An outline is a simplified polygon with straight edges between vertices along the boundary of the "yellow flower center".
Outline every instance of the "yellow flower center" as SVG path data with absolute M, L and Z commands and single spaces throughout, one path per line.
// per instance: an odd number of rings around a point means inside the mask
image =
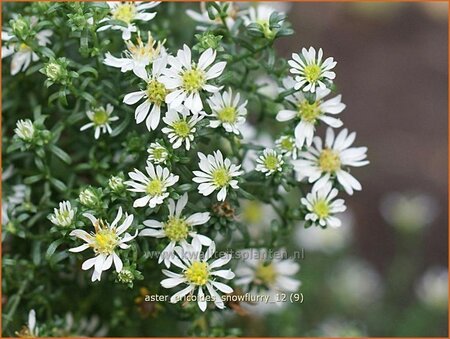
M 136 7 L 132 2 L 128 2 L 128 3 L 121 4 L 116 7 L 112 12 L 112 16 L 114 19 L 124 21 L 124 22 L 129 24 L 134 18 L 136 14 Z
M 226 107 L 219 111 L 218 113 L 218 117 L 220 121 L 228 123 L 232 123 L 236 121 L 236 109 L 233 107 Z
M 166 153 L 166 149 L 162 147 L 157 147 L 152 150 L 152 155 L 155 160 L 163 160 L 165 159 L 167 154 Z
M 185 119 L 181 120 L 180 120 L 173 123 L 172 127 L 176 135 L 182 138 L 184 138 L 188 137 L 191 131 L 191 129 L 189 125 Z
M 314 123 L 316 120 L 321 114 L 321 112 L 319 108 L 319 102 L 315 102 L 311 104 L 306 100 L 305 100 L 298 104 L 298 116 L 303 120 L 310 123 Z
M 272 284 L 276 281 L 277 274 L 274 267 L 272 263 L 264 264 L 266 263 L 260 263 L 256 269 L 255 274 L 256 278 L 266 285 Z
M 148 34 L 148 41 L 145 45 L 140 36 L 137 37 L 137 44 L 133 44 L 130 40 L 126 43 L 127 45 L 128 51 L 132 54 L 133 58 L 138 59 L 145 57 L 149 58 L 153 61 L 160 53 L 162 44 L 158 41 L 157 45 L 150 32 Z
M 262 222 L 262 205 L 259 201 L 253 200 L 255 201 L 248 201 L 246 205 L 243 210 L 243 218 L 246 223 L 255 224 Z
M 332 150 L 328 149 L 324 149 L 321 153 L 319 157 L 318 164 L 319 166 L 323 172 L 330 172 L 330 173 L 334 172 L 339 169 L 341 164 L 339 154 L 338 154 Z
M 185 276 L 188 281 L 192 284 L 200 286 L 206 285 L 209 279 L 209 268 L 207 263 L 205 262 L 194 262 L 184 273 Z
M 294 143 L 291 138 L 283 138 L 280 144 L 281 148 L 287 151 L 292 151 L 294 148 Z
M 279 167 L 279 162 L 277 156 L 272 154 L 269 154 L 264 160 L 264 164 L 267 169 L 269 170 L 274 171 Z
M 166 96 L 168 92 L 165 86 L 160 82 L 156 80 L 152 80 L 147 84 L 147 88 L 146 93 L 149 101 L 159 106 L 165 101 Z
M 321 199 L 323 200 L 318 200 L 313 206 L 313 211 L 320 219 L 325 218 L 329 216 L 330 210 L 329 205 L 326 200 Z
M 231 178 L 228 172 L 225 168 L 218 168 L 214 170 L 213 170 L 211 174 L 212 175 L 213 183 L 217 186 L 222 187 L 226 186 L 230 182 Z
M 314 83 L 318 81 L 321 77 L 321 75 L 322 71 L 320 66 L 316 64 L 309 64 L 311 65 L 307 65 L 304 69 L 304 75 L 307 81 L 311 83 Z
M 23 52 L 27 51 L 31 51 L 31 49 L 28 45 L 24 43 L 20 43 L 19 48 L 18 46 L 18 51 Z
M 147 184 L 146 191 L 150 196 L 156 196 L 162 194 L 163 188 L 163 182 L 159 179 L 153 179 Z
M 200 90 L 204 84 L 206 79 L 205 80 L 205 75 L 203 71 L 196 68 L 193 68 L 193 69 L 185 71 L 182 76 L 183 86 L 184 90 L 188 92 L 196 92 Z
M 93 117 L 93 121 L 95 125 L 99 126 L 103 125 L 108 122 L 109 118 L 109 116 L 107 112 L 103 109 L 99 109 L 95 111 Z
M 97 225 L 94 225 L 96 229 L 96 232 L 93 238 L 94 239 L 93 246 L 95 252 L 102 254 L 111 254 L 117 246 L 119 241 L 118 237 L 115 231 L 110 229 L 103 221 L 99 219 Z
M 175 217 L 171 217 L 164 225 L 164 230 L 166 235 L 170 240 L 175 241 L 179 241 L 187 238 L 187 237 L 189 233 L 189 226 L 184 219 Z

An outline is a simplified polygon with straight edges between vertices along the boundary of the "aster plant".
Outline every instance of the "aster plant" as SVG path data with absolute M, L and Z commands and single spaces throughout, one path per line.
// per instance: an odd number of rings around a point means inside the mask
M 142 2 L 38 2 L 9 5 L 3 21 L 3 113 L 3 166 L 13 168 L 2 186 L 5 205 L 14 185 L 24 185 L 28 190 L 17 204 L 5 206 L 6 218 L 2 218 L 4 247 L 3 270 L 5 305 L 4 330 L 19 329 L 31 309 L 27 334 L 37 334 L 35 319 L 66 311 L 63 305 L 81 305 L 74 315 L 80 319 L 84 308 L 111 318 L 109 335 L 237 335 L 239 330 L 224 326 L 216 315 L 236 308 L 229 297 L 244 293 L 264 293 L 273 299 L 278 292 L 301 293 L 301 266 L 284 251 L 296 223 L 315 228 L 340 227 L 339 214 L 346 208 L 342 197 L 360 190 L 359 169 L 349 174 L 350 167 L 367 166 L 366 147 L 354 147 L 356 135 L 342 128 L 345 114 L 338 89 L 337 62 L 331 57 L 325 58 L 321 48 L 293 46 L 290 61 L 277 56 L 273 45 L 277 40 L 294 34 L 285 14 L 266 5 L 206 2 L 199 9 L 176 3 Z M 133 298 L 145 287 L 148 294 L 168 297 L 152 305 L 151 315 L 181 322 L 190 319 L 187 331 L 169 325 L 162 333 L 152 332 L 135 317 L 127 316 L 134 309 Z M 254 226 L 240 217 L 245 206 L 270 206 L 273 211 L 264 220 L 268 227 L 255 233 Z M 275 84 L 275 98 L 262 91 L 261 75 Z M 39 336 L 60 335 L 53 326 L 39 326 Z M 278 250 L 284 258 L 260 257 Z M 135 332 L 138 327 L 150 332 Z

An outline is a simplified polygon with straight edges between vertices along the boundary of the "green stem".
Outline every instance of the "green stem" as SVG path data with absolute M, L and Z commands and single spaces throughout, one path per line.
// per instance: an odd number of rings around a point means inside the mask
M 19 304 L 23 294 L 29 282 L 29 278 L 27 277 L 26 279 L 22 281 L 21 285 L 17 294 L 15 295 L 16 297 L 8 313 L 5 317 L 5 321 L 3 323 L 3 328 L 5 328 L 6 329 L 9 324 L 10 323 Z

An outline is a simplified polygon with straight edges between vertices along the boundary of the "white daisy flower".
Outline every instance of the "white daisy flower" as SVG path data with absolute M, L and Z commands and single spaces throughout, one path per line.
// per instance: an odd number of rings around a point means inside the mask
M 130 226 L 133 221 L 134 216 L 126 213 L 124 221 L 118 226 L 123 217 L 122 208 L 120 207 L 116 217 L 111 225 L 101 219 L 95 218 L 92 214 L 84 213 L 83 215 L 91 221 L 96 232 L 90 234 L 85 231 L 80 229 L 74 230 L 69 234 L 83 240 L 87 243 L 68 250 L 75 253 L 83 251 L 89 248 L 93 249 L 95 256 L 85 261 L 82 265 L 82 270 L 87 270 L 94 267 L 94 271 L 92 277 L 92 281 L 100 281 L 102 272 L 107 270 L 111 267 L 113 262 L 118 273 L 122 270 L 123 264 L 117 253 L 118 248 L 123 249 L 127 249 L 131 246 L 126 243 L 137 237 L 137 231 L 133 236 L 128 233 L 121 236 Z
M 30 119 L 25 119 L 27 120 L 18 120 L 16 124 L 16 129 L 15 127 L 14 131 L 17 136 L 18 137 L 24 141 L 29 142 L 32 140 L 35 134 L 35 129 L 33 123 Z
M 339 182 L 348 194 L 352 195 L 354 190 L 362 190 L 361 184 L 344 168 L 351 166 L 360 167 L 370 163 L 366 158 L 367 147 L 350 147 L 354 141 L 356 136 L 355 131 L 349 134 L 347 129 L 342 129 L 335 139 L 334 129 L 328 128 L 326 134 L 325 145 L 322 144 L 322 140 L 318 137 L 314 137 L 312 146 L 307 151 L 299 153 L 299 159 L 292 161 L 295 170 L 297 174 L 297 180 L 301 181 L 306 177 L 310 183 L 315 182 L 313 189 L 321 189 L 327 182 L 331 182 L 335 176 Z
M 295 142 L 296 140 L 295 138 L 289 135 L 283 135 L 275 141 L 275 144 L 277 148 L 281 153 L 283 155 L 289 157 L 294 160 L 297 159 L 298 154 L 299 150 Z
M 209 48 L 201 54 L 198 63 L 192 61 L 190 48 L 185 44 L 182 50 L 178 50 L 177 57 L 169 56 L 169 63 L 172 67 L 164 71 L 165 77 L 162 78 L 162 81 L 168 90 L 174 90 L 166 98 L 166 102 L 172 109 L 178 109 L 182 104 L 193 112 L 200 112 L 203 108 L 203 104 L 200 96 L 200 92 L 205 91 L 213 94 L 221 89 L 210 84 L 210 80 L 217 78 L 221 75 L 226 65 L 226 62 L 219 62 L 213 65 L 216 58 L 216 52 Z
M 153 8 L 161 3 L 157 1 L 146 2 L 142 1 L 136 1 L 122 2 L 108 1 L 107 3 L 110 8 L 110 16 L 101 20 L 100 23 L 112 20 L 119 20 L 127 24 L 127 27 L 116 25 L 106 25 L 101 27 L 96 31 L 103 31 L 108 29 L 121 30 L 123 40 L 130 40 L 132 32 L 138 32 L 134 22 L 137 20 L 147 22 L 153 19 L 157 14 L 153 12 L 147 14 L 146 10 Z
M 207 307 L 207 301 L 213 301 L 216 307 L 220 309 L 226 308 L 223 301 L 217 290 L 223 293 L 232 293 L 233 289 L 229 286 L 216 280 L 219 278 L 229 280 L 234 278 L 235 274 L 229 269 L 216 269 L 228 263 L 232 257 L 230 254 L 226 254 L 219 259 L 209 262 L 215 252 L 215 243 L 211 241 L 211 244 L 206 251 L 202 254 L 202 246 L 198 238 L 193 238 L 192 244 L 184 243 L 182 247 L 176 246 L 174 252 L 177 254 L 171 257 L 171 263 L 181 269 L 182 273 L 177 273 L 162 269 L 162 273 L 168 277 L 160 282 L 164 288 L 172 288 L 181 284 L 187 286 L 173 295 L 170 299 L 170 303 L 176 303 L 188 295 L 194 295 L 196 288 L 198 291 L 196 297 L 199 308 L 204 312 Z M 211 296 L 205 296 L 204 288 Z
M 329 225 L 331 227 L 337 227 L 341 226 L 341 221 L 333 215 L 347 210 L 343 199 L 332 200 L 338 195 L 338 190 L 332 187 L 331 183 L 327 182 L 324 186 L 319 189 L 313 189 L 312 192 L 307 194 L 305 198 L 301 198 L 301 203 L 307 208 L 308 212 L 305 217 L 305 221 L 311 220 L 313 226 L 320 226 L 324 228 Z
M 158 260 L 158 264 L 164 261 L 165 267 L 170 268 L 170 260 L 174 253 L 174 249 L 177 243 L 184 244 L 189 237 L 193 238 L 197 237 L 201 244 L 205 246 L 210 246 L 212 242 L 211 239 L 203 235 L 198 234 L 193 228 L 193 226 L 203 225 L 209 221 L 210 217 L 210 212 L 196 213 L 188 217 L 181 214 L 188 201 L 188 194 L 186 193 L 176 202 L 172 199 L 168 199 L 169 215 L 166 221 L 162 222 L 155 220 L 146 220 L 142 223 L 148 227 L 139 233 L 140 236 L 147 236 L 159 238 L 167 238 L 171 241 L 161 253 Z
M 196 130 L 195 126 L 199 121 L 203 119 L 204 115 L 200 115 L 196 113 L 189 117 L 189 109 L 184 108 L 179 114 L 177 111 L 170 109 L 169 110 L 163 120 L 168 126 L 161 129 L 162 133 L 166 134 L 174 150 L 181 147 L 184 142 L 186 151 L 190 149 Z
M 102 106 L 98 107 L 91 111 L 86 112 L 87 117 L 92 121 L 84 125 L 80 129 L 81 132 L 92 127 L 95 128 L 94 136 L 97 140 L 101 133 L 107 133 L 112 134 L 112 129 L 110 125 L 110 122 L 116 121 L 120 118 L 116 116 L 111 116 L 114 108 L 111 104 L 107 104 L 106 109 Z
M 210 8 L 211 13 L 214 15 L 214 19 L 211 19 L 206 8 L 206 2 L 200 2 L 200 13 L 190 9 L 186 10 L 186 14 L 194 20 L 201 24 L 195 28 L 202 31 L 206 30 L 207 26 L 214 25 L 222 25 L 223 23 L 216 9 L 213 7 Z M 232 2 L 221 2 L 217 1 L 215 2 L 221 6 L 228 5 L 226 13 L 227 13 L 225 20 L 226 25 L 230 30 L 235 22 L 236 17 L 238 9 L 236 4 Z
M 238 189 L 238 180 L 234 179 L 244 173 L 240 169 L 241 165 L 233 165 L 230 160 L 226 158 L 224 159 L 220 150 L 216 150 L 212 155 L 205 156 L 202 152 L 198 152 L 200 171 L 193 171 L 194 175 L 193 181 L 200 184 L 198 188 L 199 193 L 205 196 L 209 196 L 214 191 L 218 190 L 217 197 L 217 201 L 224 201 L 227 194 L 227 188 L 230 187 L 234 189 Z
M 152 70 L 150 76 L 146 72 L 143 74 L 137 74 L 146 82 L 147 86 L 146 89 L 126 94 L 123 100 L 124 104 L 133 105 L 142 99 L 146 99 L 135 109 L 135 115 L 136 123 L 139 124 L 145 120 L 148 131 L 155 130 L 158 126 L 160 121 L 161 107 L 165 102 L 168 91 L 165 85 L 163 84 L 161 75 L 167 65 L 167 56 L 164 55 L 154 61 L 152 65 Z
M 127 72 L 131 70 L 139 77 L 145 79 L 147 76 L 146 66 L 150 65 L 152 62 L 165 53 L 164 49 L 161 42 L 156 42 L 153 38 L 150 32 L 148 32 L 148 38 L 147 43 L 144 43 L 141 38 L 138 32 L 137 43 L 135 44 L 130 41 L 126 41 L 127 51 L 123 51 L 123 57 L 119 58 L 115 57 L 109 52 L 106 53 L 103 63 L 112 67 L 120 68 L 122 72 Z
M 274 292 L 297 292 L 302 283 L 293 277 L 299 270 L 300 265 L 291 259 L 281 259 L 285 255 L 280 255 L 272 258 L 269 250 L 263 248 L 259 249 L 253 249 L 239 250 L 239 256 L 241 259 L 236 270 L 236 279 L 235 284 L 243 287 L 245 291 L 254 291 L 262 288 Z M 284 252 L 279 254 L 284 254 Z
M 158 165 L 156 167 L 151 163 L 147 161 L 146 171 L 148 176 L 135 168 L 133 172 L 129 172 L 128 174 L 132 180 L 124 182 L 131 188 L 127 189 L 132 192 L 145 193 L 144 196 L 134 201 L 133 207 L 143 207 L 147 205 L 151 208 L 153 208 L 157 205 L 162 204 L 165 199 L 169 196 L 169 192 L 167 192 L 168 187 L 172 186 L 179 180 L 179 176 L 171 174 L 168 168 L 164 168 Z
M 12 75 L 16 75 L 19 71 L 24 71 L 28 68 L 32 61 L 34 62 L 39 60 L 39 56 L 31 49 L 32 48 L 24 43 L 15 42 L 11 42 L 8 46 L 2 46 L 2 58 L 4 58 L 12 55 L 12 59 L 10 69 Z M 46 29 L 39 32 L 35 35 L 35 39 L 39 46 L 45 46 L 51 43 L 49 38 L 54 33 L 50 30 Z M 1 41 L 10 41 L 15 36 L 6 32 L 2 31 L 1 36 Z M 32 19 L 32 26 L 34 21 Z
M 162 164 L 166 163 L 166 161 L 169 155 L 168 150 L 158 142 L 152 142 L 147 150 L 149 154 L 147 161 L 156 164 Z
M 315 92 L 317 87 L 324 89 L 327 87 L 326 83 L 332 83 L 336 75 L 335 72 L 331 71 L 337 64 L 332 57 L 328 57 L 325 61 L 322 61 L 323 53 L 322 49 L 320 48 L 316 57 L 316 50 L 311 46 L 308 51 L 305 47 L 302 50 L 302 54 L 292 53 L 292 59 L 288 61 L 288 62 L 291 67 L 290 72 L 295 75 L 295 79 L 296 83 L 294 87 L 296 90 L 301 89 L 305 92 Z
M 285 99 L 296 106 L 297 110 L 282 110 L 277 114 L 276 119 L 281 122 L 293 120 L 299 120 L 294 133 L 297 147 L 301 149 L 305 143 L 309 147 L 312 143 L 316 124 L 321 121 L 333 128 L 341 127 L 343 123 L 340 119 L 330 116 L 339 114 L 345 109 L 346 105 L 341 102 L 341 94 L 329 100 L 323 100 L 332 90 L 317 88 L 314 102 L 310 102 L 302 92 L 296 92 Z M 286 89 L 290 89 L 294 87 L 295 81 L 291 78 L 287 78 L 282 81 Z
M 274 149 L 266 148 L 256 161 L 257 163 L 255 170 L 264 173 L 267 177 L 277 172 L 281 172 L 283 168 L 284 161 L 282 155 L 277 153 Z
M 70 201 L 64 201 L 59 203 L 59 209 L 55 208 L 54 211 L 54 215 L 53 213 L 50 217 L 50 221 L 54 224 L 58 226 L 67 227 L 71 225 L 73 221 L 75 215 L 75 211 L 71 206 Z
M 218 92 L 213 94 L 207 101 L 211 108 L 213 114 L 207 115 L 210 119 L 209 127 L 214 128 L 221 126 L 229 133 L 239 134 L 239 126 L 245 122 L 247 113 L 246 104 L 247 106 L 247 101 L 240 104 L 240 94 L 238 93 L 233 97 L 231 88 L 222 94 Z

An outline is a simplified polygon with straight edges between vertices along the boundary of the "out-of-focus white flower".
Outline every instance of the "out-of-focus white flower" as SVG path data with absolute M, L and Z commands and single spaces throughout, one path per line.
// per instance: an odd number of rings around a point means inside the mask
M 188 237 L 195 238 L 196 236 L 202 245 L 207 246 L 211 244 L 212 240 L 205 236 L 197 233 L 192 227 L 202 225 L 208 222 L 210 218 L 209 212 L 199 213 L 195 213 L 187 217 L 183 216 L 182 212 L 188 201 L 188 196 L 186 192 L 176 203 L 173 199 L 169 199 L 169 215 L 166 221 L 162 222 L 157 220 L 146 220 L 142 223 L 148 227 L 144 229 L 138 234 L 141 236 L 148 236 L 158 238 L 168 238 L 170 242 L 160 254 L 158 261 L 158 263 L 164 262 L 165 266 L 169 268 L 171 263 L 170 259 L 174 254 L 174 249 L 178 242 L 181 244 L 185 243 Z
M 154 130 L 158 127 L 160 120 L 161 108 L 165 101 L 168 91 L 166 87 L 162 82 L 162 73 L 167 66 L 167 56 L 162 56 L 154 61 L 152 65 L 152 70 L 150 76 L 146 72 L 142 74 L 139 72 L 138 76 L 146 82 L 147 89 L 129 93 L 124 97 L 123 102 L 128 105 L 133 105 L 142 99 L 145 100 L 135 109 L 135 115 L 136 123 L 139 124 L 145 120 L 148 131 Z
M 157 58 L 166 53 L 161 42 L 156 42 L 153 38 L 150 32 L 148 32 L 148 39 L 146 43 L 143 42 L 139 33 L 137 39 L 137 43 L 135 44 L 130 41 L 126 41 L 127 51 L 122 52 L 124 57 L 120 58 L 114 57 L 111 53 L 107 52 L 103 63 L 112 67 L 120 68 L 122 73 L 132 70 L 134 74 L 141 78 L 146 78 L 147 74 L 146 67 L 156 60 Z
M 271 99 L 275 99 L 278 97 L 279 91 L 278 87 L 279 87 L 277 83 L 273 78 L 266 75 L 261 75 L 256 77 L 255 82 L 256 87 L 257 85 L 257 92 Z
M 243 173 L 240 169 L 241 165 L 233 165 L 230 160 L 226 158 L 224 159 L 220 149 L 211 155 L 206 156 L 200 152 L 198 154 L 200 171 L 193 171 L 194 175 L 193 181 L 199 184 L 198 189 L 199 193 L 205 196 L 209 195 L 218 189 L 217 198 L 218 201 L 224 201 L 226 197 L 228 188 L 237 189 L 238 187 L 238 182 L 235 178 L 239 176 Z
M 119 25 L 111 25 L 107 24 L 99 28 L 97 31 L 103 31 L 109 29 L 118 30 L 122 31 L 122 36 L 123 40 L 130 40 L 132 32 L 137 32 L 137 28 L 134 21 L 142 21 L 147 22 L 151 20 L 156 16 L 156 12 L 147 13 L 146 10 L 153 8 L 161 3 L 157 1 L 146 2 L 142 1 L 132 1 L 124 2 L 108 1 L 107 3 L 110 8 L 110 16 L 101 20 L 100 23 L 109 21 L 110 20 L 119 20 L 123 22 L 127 25 L 126 27 Z
M 210 81 L 220 76 L 224 70 L 226 62 L 218 62 L 214 64 L 216 57 L 216 52 L 209 48 L 200 55 L 198 62 L 192 62 L 191 49 L 185 44 L 182 49 L 177 51 L 177 57 L 169 56 L 168 63 L 171 67 L 163 71 L 165 76 L 161 80 L 168 89 L 173 91 L 166 96 L 166 103 L 172 108 L 178 110 L 183 105 L 190 110 L 195 113 L 202 111 L 203 107 L 203 103 L 199 94 L 205 91 L 209 93 L 215 93 L 221 88 L 210 84 Z
M 329 318 L 320 323 L 317 332 L 317 336 L 324 337 L 335 337 L 339 338 L 348 337 L 366 337 L 367 335 L 365 331 L 354 324 L 350 321 L 338 318 Z
M 151 163 L 147 162 L 146 170 L 147 175 L 136 169 L 128 174 L 132 180 L 124 182 L 129 186 L 128 190 L 133 192 L 144 193 L 144 196 L 135 200 L 132 207 L 143 207 L 147 205 L 151 208 L 153 208 L 157 205 L 162 204 L 165 199 L 169 196 L 168 188 L 173 185 L 179 180 L 179 176 L 172 174 L 168 168 L 164 168 L 159 165 L 155 166 Z
M 189 294 L 192 296 L 197 288 L 197 304 L 203 313 L 207 307 L 207 300 L 214 302 L 215 306 L 220 309 L 225 308 L 224 302 L 216 290 L 218 290 L 223 293 L 232 293 L 233 289 L 229 286 L 216 280 L 220 278 L 228 280 L 235 278 L 235 274 L 229 269 L 216 269 L 227 264 L 232 258 L 230 254 L 226 254 L 218 259 L 209 262 L 215 252 L 215 242 L 211 243 L 206 251 L 202 254 L 202 246 L 198 238 L 193 238 L 192 244 L 184 243 L 180 246 L 175 247 L 174 251 L 177 255 L 171 257 L 171 263 L 182 270 L 182 273 L 177 273 L 166 270 L 162 270 L 163 274 L 169 277 L 161 281 L 161 285 L 165 288 L 171 288 L 182 284 L 187 286 L 173 295 L 170 299 L 170 303 L 176 303 L 180 301 Z M 205 297 L 204 288 L 211 296 Z
M 222 93 L 222 94 L 218 92 L 213 94 L 208 100 L 208 104 L 211 106 L 212 114 L 208 116 L 210 120 L 209 127 L 216 128 L 221 126 L 229 133 L 239 134 L 239 126 L 244 123 L 247 112 L 246 105 L 247 105 L 247 101 L 240 103 L 240 95 L 238 92 L 233 98 L 231 87 L 229 90 Z
M 256 24 L 260 25 L 264 34 L 266 38 L 271 38 L 273 33 L 270 27 L 270 23 L 269 21 L 272 14 L 279 12 L 272 7 L 265 4 L 259 4 L 256 6 L 251 6 L 248 10 L 248 15 L 243 16 L 244 24 L 247 26 L 251 24 Z M 277 23 L 281 24 L 282 22 Z M 279 13 L 282 14 L 284 13 Z
M 356 138 L 356 132 L 348 133 L 348 129 L 343 129 L 335 138 L 334 129 L 328 128 L 326 132 L 325 144 L 323 145 L 322 140 L 318 137 L 314 137 L 313 141 L 313 145 L 304 152 L 300 152 L 299 159 L 292 161 L 299 181 L 308 178 L 309 183 L 314 183 L 313 189 L 319 189 L 324 186 L 327 182 L 333 182 L 333 178 L 336 177 L 338 182 L 340 183 L 348 194 L 352 195 L 354 190 L 362 190 L 361 184 L 344 168 L 351 167 L 361 167 L 370 163 L 366 158 L 367 147 L 350 147 Z
M 126 213 L 124 221 L 119 225 L 123 215 L 121 206 L 117 215 L 111 225 L 101 219 L 98 219 L 89 213 L 82 214 L 91 221 L 94 227 L 95 233 L 90 234 L 85 231 L 80 229 L 74 230 L 69 235 L 74 236 L 86 242 L 85 244 L 68 250 L 75 253 L 83 251 L 89 248 L 93 249 L 95 256 L 85 261 L 82 265 L 82 270 L 87 270 L 94 267 L 92 281 L 100 281 L 102 272 L 111 268 L 113 261 L 117 272 L 121 271 L 123 267 L 122 261 L 116 252 L 118 248 L 123 249 L 127 249 L 131 246 L 126 243 L 132 240 L 137 236 L 137 231 L 133 236 L 128 233 L 122 234 L 127 231 L 133 221 L 134 216 Z
M 67 227 L 71 225 L 73 221 L 75 213 L 75 211 L 71 206 L 70 201 L 64 201 L 59 203 L 59 209 L 55 208 L 54 211 L 54 215 L 53 213 L 50 217 L 50 221 L 54 224 L 58 226 Z
M 341 101 L 341 94 L 331 99 L 323 100 L 332 90 L 317 88 L 314 102 L 309 101 L 302 92 L 296 92 L 286 98 L 286 100 L 295 105 L 297 110 L 288 109 L 284 109 L 278 112 L 276 119 L 282 122 L 294 120 L 298 121 L 294 131 L 297 147 L 302 148 L 304 144 L 311 146 L 317 123 L 322 122 L 333 128 L 341 127 L 343 123 L 341 120 L 329 115 L 336 115 L 342 112 L 346 106 Z M 289 77 L 283 80 L 284 89 L 289 89 L 294 87 L 295 81 Z
M 346 207 L 343 199 L 332 200 L 338 195 L 338 190 L 332 187 L 331 183 L 327 182 L 321 189 L 312 189 L 312 192 L 307 194 L 306 197 L 301 198 L 301 203 L 307 208 L 308 212 L 305 217 L 306 221 L 311 221 L 313 226 L 319 226 L 324 227 L 328 226 L 333 227 L 341 227 L 341 222 L 334 214 L 345 211 Z
M 81 132 L 92 127 L 95 129 L 94 135 L 95 139 L 99 138 L 101 133 L 107 133 L 112 134 L 112 129 L 110 125 L 110 122 L 116 121 L 120 118 L 116 116 L 111 116 L 114 108 L 111 104 L 107 104 L 105 108 L 102 106 L 86 112 L 87 117 L 92 121 L 84 125 L 80 129 Z
M 186 10 L 186 14 L 194 20 L 200 24 L 195 28 L 202 31 L 206 30 L 208 26 L 213 25 L 222 25 L 223 23 L 216 9 L 213 7 L 209 10 L 214 14 L 214 19 L 211 19 L 206 8 L 206 2 L 200 2 L 200 13 L 190 9 Z M 227 15 L 224 19 L 228 29 L 231 29 L 235 22 L 238 10 L 237 3 L 231 2 L 215 1 L 220 6 L 228 6 L 226 11 Z
M 39 56 L 29 46 L 24 43 L 18 43 L 13 42 L 6 46 L 2 46 L 2 58 L 4 58 L 12 55 L 11 66 L 11 75 L 16 75 L 19 71 L 24 71 L 28 68 L 32 61 L 34 62 L 39 60 Z M 51 43 L 49 37 L 51 37 L 53 33 L 51 30 L 46 29 L 41 31 L 36 34 L 35 38 L 39 46 L 45 46 Z M 7 42 L 14 38 L 14 35 L 10 34 L 7 32 L 2 31 L 1 36 L 2 41 L 6 41 Z M 32 22 L 33 25 L 33 19 Z
M 270 290 L 278 292 L 297 292 L 301 284 L 298 280 L 293 277 L 299 270 L 300 266 L 296 262 L 291 259 L 281 259 L 277 256 L 272 258 L 269 252 L 265 249 L 258 249 L 248 249 L 239 251 L 240 261 L 236 270 L 236 285 L 243 286 L 244 290 L 249 291 L 255 288 Z
M 433 267 L 428 269 L 416 284 L 416 294 L 419 300 L 426 305 L 431 308 L 443 311 L 447 310 L 448 302 L 448 269 L 444 267 Z
M 332 228 L 328 228 L 324 229 L 316 227 L 312 227 L 304 228 L 304 223 L 299 224 L 295 233 L 295 239 L 298 246 L 308 251 L 314 252 L 316 251 L 331 254 L 336 252 L 342 249 L 348 245 L 352 238 L 353 220 L 353 216 L 348 210 L 340 215 L 341 225 L 338 229 Z
M 355 258 L 349 258 L 339 263 L 334 271 L 330 275 L 327 282 L 329 287 L 334 295 L 344 304 L 348 305 L 355 308 L 364 308 L 378 300 L 381 296 L 383 292 L 383 287 L 381 277 L 372 267 L 369 263 Z
M 391 192 L 385 195 L 382 199 L 380 206 L 380 210 L 382 215 L 387 222 L 400 230 L 413 232 L 429 225 L 435 220 L 438 214 L 438 203 L 434 197 L 425 194 L 415 193 L 416 194 L 408 193 Z
M 27 120 L 18 120 L 14 131 L 17 136 L 21 139 L 26 142 L 30 142 L 33 138 L 35 133 L 35 129 L 33 123 L 30 119 L 25 119 Z
M 252 239 L 256 241 L 263 240 L 263 233 L 269 230 L 270 226 L 272 220 L 277 219 L 277 214 L 272 205 L 270 204 L 266 204 L 258 200 L 246 200 L 242 199 L 240 202 L 240 208 L 239 213 L 237 216 L 238 220 L 246 227 Z
M 301 54 L 292 53 L 292 59 L 288 61 L 289 65 L 293 68 L 290 69 L 291 74 L 295 75 L 295 79 L 296 83 L 294 87 L 297 90 L 302 89 L 302 91 L 314 93 L 316 91 L 316 87 L 323 89 L 327 88 L 326 82 L 332 83 L 336 75 L 335 72 L 331 71 L 337 64 L 332 57 L 328 57 L 325 61 L 322 61 L 323 53 L 322 49 L 320 48 L 316 57 L 316 51 L 312 46 L 308 50 L 304 47 Z
M 180 113 L 175 110 L 169 109 L 169 110 L 163 120 L 167 125 L 167 126 L 161 129 L 162 133 L 166 134 L 174 150 L 180 147 L 184 144 L 186 150 L 189 150 L 193 141 L 196 130 L 195 126 L 204 116 L 202 112 L 196 113 L 190 116 L 188 108 L 183 108 Z
M 257 160 L 257 165 L 255 170 L 264 173 L 267 177 L 277 172 L 281 172 L 283 168 L 284 161 L 282 155 L 277 153 L 276 151 L 272 149 L 266 148 L 262 153 Z

